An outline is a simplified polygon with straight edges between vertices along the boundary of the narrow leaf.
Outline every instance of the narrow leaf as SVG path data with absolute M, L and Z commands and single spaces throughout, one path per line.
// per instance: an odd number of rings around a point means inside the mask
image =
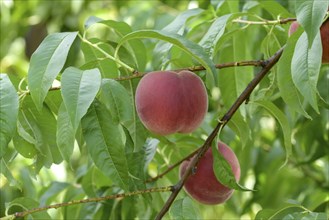
M 217 142 L 214 142 L 211 147 L 212 147 L 213 159 L 213 167 L 216 178 L 224 185 L 232 189 L 234 189 L 244 191 L 253 191 L 251 190 L 246 188 L 238 183 L 236 180 L 231 167 L 224 157 L 218 150 Z
M 9 78 L 7 74 L 0 74 L 0 128 L 1 126 L 0 135 L 0 158 L 5 154 L 8 144 L 12 138 L 15 132 L 18 113 L 19 103 L 18 96 L 14 87 Z
M 317 84 L 319 76 L 321 64 L 321 56 L 322 46 L 319 32 L 316 36 L 311 47 L 308 49 L 307 42 L 307 37 L 305 33 L 303 33 L 297 42 L 292 60 L 291 70 L 292 72 L 292 78 L 295 85 L 299 91 L 304 97 L 306 101 L 310 103 L 314 110 L 319 113 L 317 98 L 318 93 L 317 88 Z
M 41 111 L 38 111 L 32 100 L 30 96 L 25 97 L 21 110 L 19 114 L 19 121 L 25 131 L 32 137 L 31 141 L 35 144 L 35 147 L 38 151 L 38 158 L 36 162 L 39 168 L 43 166 L 50 167 L 52 163 L 59 164 L 63 160 L 56 142 L 56 130 L 57 122 L 55 117 L 46 104 L 43 104 Z M 26 134 L 25 137 L 29 137 Z
M 31 58 L 30 66 L 28 72 L 28 86 L 33 100 L 36 105 L 38 110 L 41 110 L 43 102 L 53 82 L 56 77 L 60 72 L 64 65 L 70 48 L 73 42 L 77 35 L 77 32 L 67 32 L 65 33 L 55 33 L 48 36 L 43 41 L 38 48 L 33 54 Z
M 116 49 L 116 54 L 119 49 L 123 43 L 133 39 L 144 38 L 153 38 L 165 41 L 171 43 L 181 49 L 192 57 L 196 60 L 207 69 L 207 75 L 206 84 L 208 88 L 212 88 L 214 85 L 214 75 L 216 71 L 214 63 L 212 61 L 200 45 L 196 44 L 193 42 L 188 40 L 180 35 L 164 31 L 154 30 L 139 30 L 141 31 L 136 31 L 129 34 L 125 36 L 120 40 L 117 48 Z
M 125 190 L 128 190 L 129 178 L 127 160 L 125 156 L 125 148 L 124 150 L 125 143 L 124 132 L 121 126 L 113 121 L 108 111 L 104 105 L 98 101 L 94 101 L 84 118 L 82 120 L 82 125 L 84 137 L 87 145 L 88 151 L 96 166 L 107 176 L 111 178 L 113 182 Z
M 68 67 L 64 72 L 62 76 L 62 95 L 65 106 L 69 114 L 70 119 L 73 127 L 74 133 L 79 125 L 81 119 L 86 113 L 90 105 L 94 99 L 100 87 L 101 81 L 101 77 L 100 73 L 98 69 L 94 69 L 88 70 L 83 71 L 73 67 Z

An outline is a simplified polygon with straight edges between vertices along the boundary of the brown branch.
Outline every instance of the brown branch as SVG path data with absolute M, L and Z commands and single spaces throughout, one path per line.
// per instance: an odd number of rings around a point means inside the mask
M 262 69 L 247 86 L 246 88 L 240 95 L 228 111 L 222 118 L 206 140 L 202 147 L 200 149 L 195 157 L 191 161 L 184 174 L 181 178 L 179 182 L 174 186 L 172 193 L 163 207 L 156 217 L 156 220 L 160 220 L 167 212 L 177 196 L 189 176 L 191 175 L 192 171 L 197 165 L 200 159 L 205 153 L 209 148 L 211 144 L 216 137 L 219 130 L 226 125 L 231 118 L 244 101 L 248 99 L 250 95 L 255 88 L 264 77 L 277 62 L 281 56 L 283 52 L 284 47 L 283 47 L 275 53 L 272 57 L 268 59 Z
M 74 200 L 67 202 L 50 205 L 36 208 L 20 212 L 16 212 L 15 214 L 7 216 L 0 218 L 0 220 L 9 219 L 14 219 L 18 217 L 24 217 L 30 214 L 47 210 L 55 208 L 55 209 L 68 206 L 86 203 L 97 202 L 113 199 L 120 198 L 128 197 L 147 193 L 162 192 L 166 192 L 173 191 L 173 187 L 172 186 L 169 186 L 165 187 L 159 187 L 143 190 L 131 192 L 112 195 L 101 197 L 91 198 L 78 200 Z

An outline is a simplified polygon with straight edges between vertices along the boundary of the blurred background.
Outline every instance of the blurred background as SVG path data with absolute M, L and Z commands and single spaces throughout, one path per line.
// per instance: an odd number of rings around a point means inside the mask
M 328 200 L 329 178 L 329 169 L 321 157 L 328 153 L 328 135 L 323 134 L 323 127 L 327 126 L 323 117 L 313 113 L 314 121 L 307 121 L 303 118 L 298 121 L 299 125 L 294 132 L 296 147 L 294 151 L 295 158 L 288 165 L 277 172 L 284 160 L 285 156 L 284 149 L 278 137 L 282 138 L 282 132 L 273 117 L 265 115 L 250 120 L 250 125 L 257 133 L 253 135 L 252 146 L 246 146 L 244 150 L 237 153 L 243 168 L 242 181 L 248 188 L 257 188 L 257 192 L 251 193 L 239 192 L 223 206 L 206 206 L 195 203 L 195 207 L 201 211 L 203 218 L 212 218 L 216 216 L 223 219 L 252 219 L 260 209 L 273 208 L 278 208 L 286 203 L 293 204 L 302 204 L 312 210 L 324 210 L 322 201 Z M 75 31 L 82 31 L 86 20 L 92 15 L 106 20 L 111 19 L 128 23 L 133 30 L 148 29 L 161 29 L 175 19 L 181 12 L 194 8 L 208 9 L 210 5 L 220 1 L 201 0 L 197 1 L 155 0 L 136 1 L 132 0 L 104 1 L 72 0 L 56 0 L 52 1 L 38 0 L 27 1 L 19 0 L 0 0 L 0 17 L 1 21 L 0 40 L 0 71 L 8 74 L 16 87 L 20 80 L 27 75 L 30 57 L 47 34 L 58 32 Z M 15 162 L 10 167 L 14 177 L 10 182 L 0 174 L 0 217 L 5 215 L 5 202 L 22 195 L 40 200 L 41 204 L 47 204 L 47 200 L 60 202 L 64 196 L 63 191 L 68 188 L 68 183 L 91 181 L 94 187 L 101 190 L 108 181 L 97 169 L 87 171 L 86 158 L 79 158 L 80 154 L 76 152 L 72 164 L 62 163 L 58 165 L 54 165 L 49 169 L 42 169 L 38 177 L 31 175 L 30 168 L 31 160 L 15 154 Z M 171 146 L 164 143 L 155 157 L 154 162 L 150 164 L 150 175 L 155 174 L 158 169 L 162 169 L 191 151 L 190 147 L 182 146 L 181 155 L 172 155 Z M 66 66 L 81 64 L 83 58 L 79 51 L 79 44 L 75 43 L 72 48 Z M 228 128 L 225 132 L 225 142 L 230 144 L 233 149 L 238 149 L 235 133 Z M 158 185 L 168 185 L 177 179 L 178 174 L 176 170 L 163 179 Z M 204 130 L 209 131 L 217 115 L 210 113 L 203 126 Z M 294 10 L 293 1 L 280 0 L 276 1 L 293 14 Z M 153 195 L 156 201 L 154 206 L 160 208 L 164 198 L 160 195 Z M 24 183 L 22 189 L 15 187 L 15 177 Z M 199 146 L 204 141 L 200 139 L 192 143 L 193 148 Z M 249 0 L 239 0 L 241 11 Z M 263 12 L 262 17 L 273 19 L 269 13 Z M 56 210 L 49 210 L 53 217 L 59 216 Z M 85 193 L 80 190 L 75 198 L 83 197 Z M 282 39 L 286 40 L 286 31 L 281 29 Z M 305 135 L 317 129 L 321 130 L 317 134 Z M 83 178 L 92 174 L 94 180 L 88 180 Z M 262 38 L 267 34 L 264 30 L 258 37 Z M 178 135 L 179 139 L 184 143 L 183 137 Z M 217 100 L 213 100 L 210 104 L 215 105 Z M 124 201 L 129 205 L 129 199 Z M 186 196 L 181 192 L 180 197 Z M 260 49 L 255 44 L 254 48 Z M 278 104 L 283 106 L 282 102 Z

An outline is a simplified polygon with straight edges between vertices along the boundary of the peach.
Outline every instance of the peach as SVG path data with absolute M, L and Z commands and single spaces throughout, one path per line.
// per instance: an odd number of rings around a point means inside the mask
M 212 205 L 224 203 L 226 201 L 231 197 L 234 190 L 227 187 L 220 183 L 217 179 L 214 173 L 213 166 L 213 156 L 211 147 L 200 160 L 197 166 L 196 171 L 194 175 L 189 176 L 184 185 L 184 189 L 189 195 L 200 203 Z M 240 167 L 239 162 L 235 154 L 225 143 L 219 142 L 218 147 L 219 151 L 231 166 L 232 170 L 237 181 L 240 179 Z M 188 166 L 191 159 L 183 162 L 180 166 L 180 178 L 184 174 Z
M 329 63 L 329 19 L 327 20 L 326 20 L 324 24 L 323 23 L 320 29 L 321 38 L 322 46 L 322 63 Z M 296 21 L 294 21 L 290 26 L 288 33 L 289 36 L 295 32 L 298 28 L 299 27 L 299 23 Z
M 162 135 L 169 135 L 177 132 L 182 133 L 190 133 L 200 126 L 208 109 L 208 101 L 207 92 L 202 80 L 195 73 L 185 70 L 184 70 L 177 73 L 172 71 L 157 71 L 146 74 L 140 81 L 137 87 L 135 99 L 136 109 L 141 121 L 147 129 L 154 133 Z

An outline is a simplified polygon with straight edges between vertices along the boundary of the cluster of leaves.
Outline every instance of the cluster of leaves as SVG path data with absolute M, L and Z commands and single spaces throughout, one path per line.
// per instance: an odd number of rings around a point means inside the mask
M 94 17 L 88 18 L 81 33 L 75 32 L 54 33 L 47 36 L 31 58 L 26 79 L 9 74 L 0 74 L 1 173 L 6 179 L 0 191 L 3 201 L 9 202 L 6 206 L 8 213 L 50 204 L 54 202 L 66 202 L 87 197 L 95 197 L 146 189 L 151 187 L 173 185 L 178 181 L 177 170 L 170 172 L 162 179 L 152 183 L 145 183 L 149 176 L 158 174 L 202 145 L 220 117 L 224 114 L 244 89 L 259 69 L 254 67 L 240 67 L 215 69 L 215 64 L 237 61 L 267 59 L 286 44 L 285 50 L 277 65 L 249 98 L 249 104 L 240 107 L 219 137 L 236 151 L 242 168 L 241 183 L 258 190 L 254 192 L 238 192 L 225 206 L 209 207 L 198 205 L 182 192 L 171 208 L 169 214 L 174 219 L 193 218 L 249 216 L 259 218 L 277 218 L 326 217 L 326 195 L 329 189 L 328 172 L 328 127 L 328 95 L 325 82 L 329 67 L 321 64 L 321 42 L 319 31 L 329 2 L 315 1 L 296 1 L 295 12 L 298 20 L 303 28 L 288 38 L 287 34 L 288 24 L 256 25 L 249 23 L 239 23 L 240 19 L 262 21 L 296 16 L 274 1 L 211 1 L 205 9 L 197 8 L 183 11 L 162 28 L 139 29 L 122 21 L 104 20 Z M 139 78 L 129 78 L 134 74 L 163 69 L 177 69 L 191 67 L 202 64 L 206 70 L 197 74 L 205 81 L 209 96 L 209 112 L 200 129 L 189 135 L 178 134 L 165 137 L 156 136 L 145 129 L 136 115 L 134 104 L 134 94 Z M 152 218 L 162 207 L 167 197 L 166 192 L 107 201 L 101 204 L 93 203 L 66 207 L 57 213 L 40 212 L 32 214 L 33 218 L 47 219 L 60 216 L 66 219 L 90 218 L 95 219 L 118 218 Z M 41 177 L 42 168 L 50 168 L 55 164 L 62 164 L 65 160 L 66 172 L 73 176 L 64 181 L 45 181 L 44 185 L 35 186 L 35 180 Z M 74 44 L 79 45 L 84 59 L 69 68 L 66 64 L 72 53 Z

